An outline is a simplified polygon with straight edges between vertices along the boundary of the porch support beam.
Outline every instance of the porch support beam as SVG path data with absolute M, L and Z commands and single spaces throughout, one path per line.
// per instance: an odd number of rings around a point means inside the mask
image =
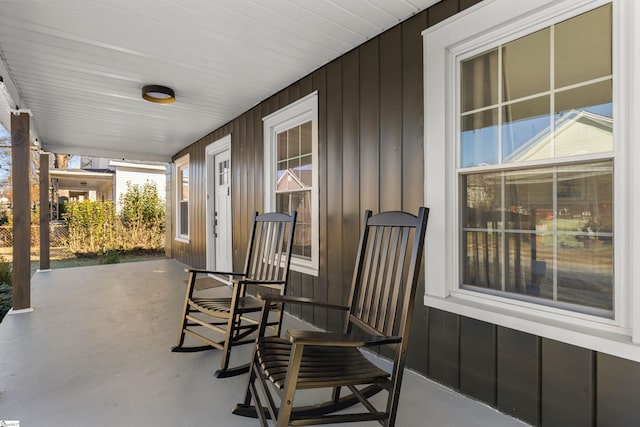
M 40 270 L 50 270 L 50 211 L 49 190 L 50 186 L 49 167 L 49 153 L 41 153 L 39 162 L 40 166 L 39 179 L 39 199 L 40 211 L 39 218 L 40 240 Z
M 14 111 L 11 115 L 12 167 L 13 199 L 13 271 L 12 302 L 13 310 L 26 310 L 30 308 L 31 301 L 30 274 L 30 189 L 29 176 L 30 164 L 29 121 L 30 117 L 28 112 Z

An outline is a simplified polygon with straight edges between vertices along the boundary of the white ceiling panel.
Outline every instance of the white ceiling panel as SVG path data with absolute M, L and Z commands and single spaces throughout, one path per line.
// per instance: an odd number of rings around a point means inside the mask
M 32 110 L 32 130 L 46 151 L 143 160 L 169 160 L 173 154 L 300 78 L 432 4 L 438 0 L 43 0 L 2 0 L 0 4 L 0 73 L 11 96 L 19 108 Z M 170 86 L 176 92 L 176 103 L 169 105 L 158 105 L 144 101 L 140 95 L 141 87 L 149 83 Z

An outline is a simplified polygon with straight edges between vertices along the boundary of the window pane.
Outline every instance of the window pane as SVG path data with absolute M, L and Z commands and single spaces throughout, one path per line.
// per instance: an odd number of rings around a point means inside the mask
M 300 158 L 300 166 L 296 170 L 296 174 L 301 183 L 306 187 L 312 187 L 312 155 L 310 154 Z
M 486 231 L 474 230 L 476 231 L 466 231 L 463 235 L 463 249 L 466 261 L 463 271 L 463 283 L 470 285 L 486 288 L 500 290 L 502 289 L 502 237 L 503 233 L 498 232 L 492 228 Z M 487 224 L 491 227 L 491 222 Z
M 463 223 L 465 228 L 480 228 L 485 229 L 498 227 L 498 222 L 502 222 L 501 211 L 502 202 L 501 199 L 501 173 L 487 173 L 483 174 L 474 174 L 463 176 L 462 186 L 466 189 L 465 194 L 463 213 Z
M 612 87 L 612 80 L 605 81 L 561 92 L 556 95 L 556 111 L 555 115 L 556 141 L 555 145 L 556 157 L 563 157 L 584 154 L 589 154 L 613 151 Z
M 553 252 L 551 247 L 540 244 L 544 239 L 543 235 L 532 233 L 506 233 L 504 250 L 509 261 L 505 263 L 505 291 L 518 294 L 528 295 L 536 297 L 540 296 L 547 299 L 553 299 L 553 276 L 549 270 L 553 265 Z
M 554 229 L 553 200 L 553 173 L 549 168 L 519 171 L 510 171 L 505 173 L 505 204 L 508 214 L 506 220 L 506 228 L 521 230 L 532 230 L 545 231 Z
M 502 137 L 503 141 L 503 163 L 519 162 L 523 161 L 544 159 L 553 157 L 553 144 L 549 134 L 550 124 L 550 96 L 542 96 L 529 100 L 505 105 L 503 109 Z
M 564 302 L 611 311 L 613 310 L 613 245 L 608 241 L 589 236 L 582 242 L 584 246 L 580 247 L 572 246 L 560 246 L 558 250 L 558 300 Z
M 277 134 L 276 139 L 277 137 L 277 143 L 276 150 L 277 148 L 277 153 L 276 157 L 277 161 L 282 161 L 288 158 L 288 143 L 287 132 L 285 131 Z
M 311 154 L 312 152 L 312 124 L 310 120 L 300 126 L 300 155 Z
M 288 157 L 291 158 L 296 157 L 300 155 L 300 127 L 296 126 L 288 130 L 287 133 L 288 141 L 287 139 L 288 153 Z
M 464 61 L 461 66 L 462 80 L 462 88 L 461 92 L 462 112 L 470 111 L 497 104 L 498 100 L 498 51 L 495 49 L 486 53 Z
M 503 73 L 503 101 L 510 101 L 550 90 L 550 29 L 548 28 L 505 44 L 502 49 Z
M 298 212 L 296 223 L 296 227 L 294 235 L 293 254 L 309 259 L 311 258 L 312 229 L 311 216 L 311 191 L 302 191 L 298 192 L 293 192 L 276 194 L 276 207 L 278 212 L 282 212 L 290 214 L 294 211 Z
M 180 186 L 181 190 L 180 199 L 183 200 L 188 200 L 189 194 L 189 168 L 184 168 L 180 170 Z
M 188 235 L 188 202 L 186 201 L 180 201 L 179 203 L 180 221 L 179 230 L 179 234 L 184 235 Z
M 607 5 L 555 25 L 555 53 L 554 57 L 555 65 L 555 87 L 559 88 L 569 85 L 583 82 L 593 79 L 612 75 L 612 43 L 611 6 Z
M 498 163 L 499 144 L 498 135 L 498 109 L 492 109 L 485 111 L 463 116 L 461 125 L 462 129 L 461 140 L 461 167 L 494 164 Z
M 613 229 L 613 165 L 611 160 L 606 162 L 567 166 L 559 168 L 558 173 L 558 227 L 559 231 L 573 232 L 574 240 L 583 241 L 588 237 L 592 237 L 611 242 Z M 566 246 L 575 246 L 577 245 L 567 243 Z

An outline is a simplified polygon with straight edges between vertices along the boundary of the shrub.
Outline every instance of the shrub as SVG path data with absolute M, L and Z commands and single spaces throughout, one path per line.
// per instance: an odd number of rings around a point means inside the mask
M 66 204 L 66 212 L 64 216 L 68 226 L 68 239 L 67 243 L 70 250 L 75 253 L 92 253 L 103 252 L 114 247 L 115 241 L 114 231 L 116 228 L 116 220 L 115 207 L 113 203 L 109 201 L 102 202 L 96 201 L 85 200 L 81 202 L 77 201 L 71 201 Z
M 141 185 L 127 183 L 127 192 L 120 198 L 120 219 L 129 240 L 124 242 L 125 249 L 141 249 L 145 250 L 152 249 L 160 249 L 164 246 L 165 216 L 165 205 L 163 200 L 159 196 L 155 183 L 148 181 Z
M 0 257 L 0 323 L 12 305 L 12 264 L 2 257 Z
M 165 215 L 165 207 L 164 202 L 159 196 L 154 183 L 148 182 L 142 185 L 133 185 L 128 183 L 126 192 L 120 200 L 120 211 L 117 215 L 115 205 L 111 202 L 92 201 L 86 200 L 81 202 L 75 201 L 68 202 L 65 207 L 66 212 L 64 216 L 68 227 L 68 234 L 67 245 L 70 251 L 81 257 L 110 255 L 104 259 L 115 261 L 116 255 L 111 253 L 116 252 L 118 256 L 123 252 L 158 252 L 164 248 Z

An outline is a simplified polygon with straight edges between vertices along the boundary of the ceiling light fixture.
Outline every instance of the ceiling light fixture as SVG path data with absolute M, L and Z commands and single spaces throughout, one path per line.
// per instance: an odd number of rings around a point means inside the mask
M 156 85 L 147 85 L 142 88 L 142 97 L 146 100 L 154 103 L 167 104 L 173 103 L 175 100 L 175 95 L 174 91 L 170 88 L 164 86 Z

